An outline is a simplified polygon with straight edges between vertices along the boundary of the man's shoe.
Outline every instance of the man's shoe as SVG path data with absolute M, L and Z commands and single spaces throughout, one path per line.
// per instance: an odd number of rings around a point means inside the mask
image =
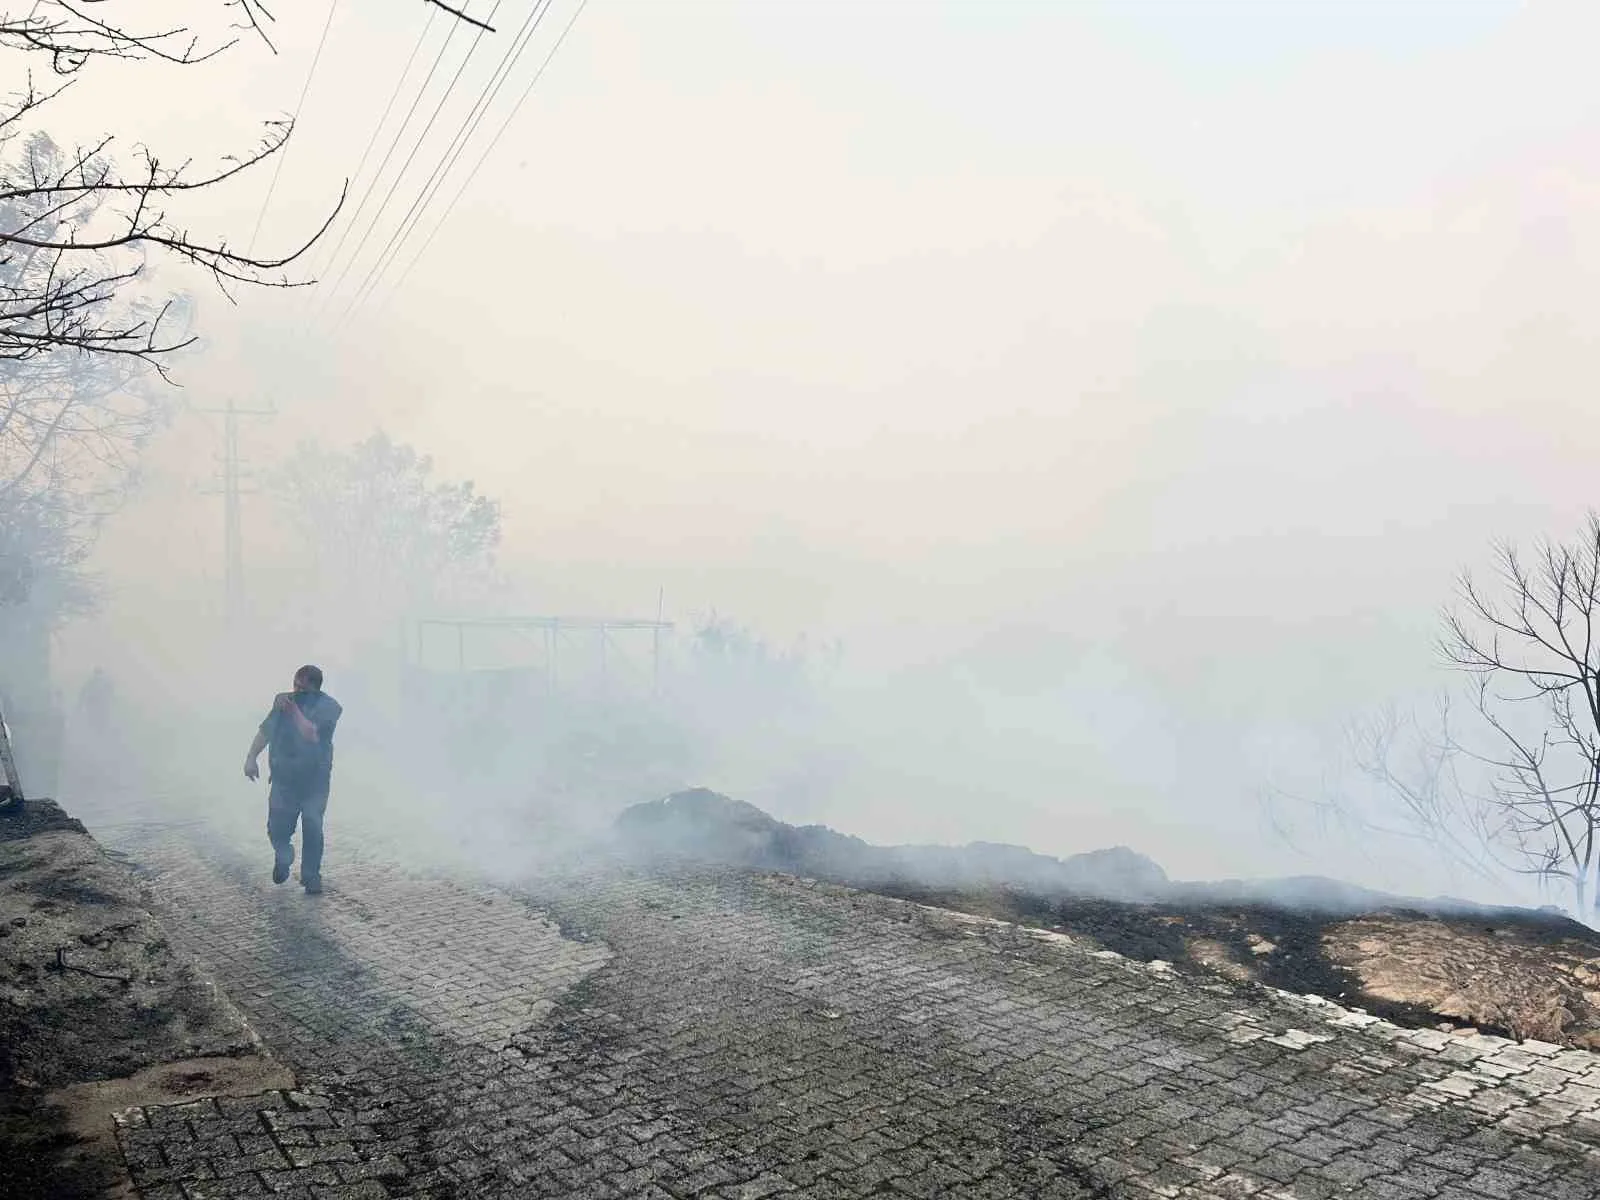
M 291 867 L 290 863 L 275 863 L 272 872 L 272 879 L 274 884 L 282 884 L 289 878 Z
M 318 895 L 322 894 L 322 884 L 319 876 L 302 880 L 305 893 L 309 895 Z

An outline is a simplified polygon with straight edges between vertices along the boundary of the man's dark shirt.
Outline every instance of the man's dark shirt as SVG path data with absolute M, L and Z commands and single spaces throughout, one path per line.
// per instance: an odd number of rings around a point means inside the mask
M 318 737 L 315 743 L 308 741 L 289 715 L 278 710 L 276 703 L 260 727 L 268 742 L 270 776 L 273 782 L 297 789 L 327 790 L 331 782 L 334 731 L 343 709 L 331 696 L 321 692 L 288 693 L 307 720 L 316 728 Z

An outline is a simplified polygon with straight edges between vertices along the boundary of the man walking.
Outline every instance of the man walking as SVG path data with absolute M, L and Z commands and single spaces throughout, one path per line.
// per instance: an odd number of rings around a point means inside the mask
M 279 694 L 251 744 L 244 766 L 245 777 L 255 782 L 259 777 L 258 756 L 269 747 L 269 790 L 267 832 L 274 850 L 273 882 L 279 885 L 288 879 L 294 856 L 292 838 L 298 821 L 302 828 L 301 880 L 307 895 L 320 894 L 324 815 L 330 794 L 334 732 L 343 708 L 322 690 L 323 674 L 317 666 L 307 665 L 295 672 L 292 692 Z

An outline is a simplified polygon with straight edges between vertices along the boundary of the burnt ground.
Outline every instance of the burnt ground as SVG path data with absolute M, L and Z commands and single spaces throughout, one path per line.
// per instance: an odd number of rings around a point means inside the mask
M 149 895 L 80 835 L 62 831 L 0 844 L 0 916 L 25 903 L 25 932 L 0 941 L 0 990 L 12 963 L 35 963 L 78 923 L 92 936 L 66 958 L 93 971 L 44 972 L 6 1003 L 29 1005 L 31 990 L 99 987 L 112 1036 L 128 999 L 167 971 L 136 971 L 140 929 L 116 930 L 105 904 L 67 902 L 67 863 L 79 897 L 126 895 L 159 916 L 176 949 L 155 948 L 158 961 L 201 964 L 228 988 L 272 1047 L 284 1078 L 227 1081 L 224 1054 L 71 1085 L 43 1078 L 56 1058 L 19 1056 L 12 1085 L 32 1089 L 29 1115 L 78 1139 L 105 1130 L 146 1197 L 495 1197 L 812 1195 L 949 1197 L 1339 1195 L 1385 1200 L 1420 1194 L 1600 1200 L 1600 1057 L 1551 1045 L 1398 1028 L 1378 1019 L 1098 953 L 1091 937 L 1034 936 L 1016 926 L 796 877 L 796 868 L 857 874 L 883 892 L 915 882 L 920 897 L 1049 925 L 1093 912 L 1134 956 L 1185 949 L 1196 970 L 1270 970 L 1274 953 L 1293 959 L 1292 931 L 1235 894 L 1168 884 L 1156 865 L 1123 850 L 1057 862 L 1009 846 L 883 850 L 855 842 L 829 863 L 838 834 L 784 827 L 779 839 L 736 807 L 737 833 L 716 850 L 745 860 L 689 870 L 644 870 L 612 854 L 542 861 L 502 887 L 410 840 L 385 843 L 386 813 L 350 814 L 329 893 L 313 900 L 269 883 L 256 820 L 140 821 L 116 835 Z M 1350 897 L 1335 922 L 1359 955 L 1413 959 L 1431 946 L 1445 980 L 1477 952 L 1463 931 L 1352 913 Z M 1168 891 L 1167 896 L 1079 907 L 1066 883 Z M 0 1173 L 0 1193 L 65 1198 L 64 1173 L 34 1168 L 30 1182 Z M 188 1051 L 198 1032 L 179 1024 L 154 1030 L 153 1057 Z M 83 1143 L 63 1140 L 38 1156 L 81 1157 Z
M 1081 896 L 1049 896 L 1003 888 L 975 892 L 879 883 L 874 890 L 922 903 L 990 916 L 1082 937 L 1138 961 L 1164 961 L 1189 974 L 1220 974 L 1239 982 L 1323 997 L 1410 1027 L 1470 1025 L 1486 1033 L 1593 1049 L 1600 1046 L 1600 991 L 1584 987 L 1587 969 L 1600 981 L 1600 933 L 1569 921 L 1502 909 L 1489 919 L 1400 908 L 1354 915 L 1260 904 L 1136 903 Z
M 1599 1200 L 1600 1056 L 1415 1029 L 1096 953 L 1094 944 L 744 865 L 648 870 L 610 853 L 562 853 L 526 863 L 498 885 L 410 837 L 384 841 L 389 814 L 377 809 L 343 813 L 327 894 L 313 902 L 269 883 L 256 822 L 224 817 L 198 832 L 150 822 L 115 843 L 137 860 L 171 936 L 226 985 L 296 1078 L 296 1092 L 122 1112 L 117 1137 L 148 1197 L 306 1195 L 362 1200 L 633 1196 L 1000 1197 L 1304 1196 L 1394 1200 L 1422 1195 Z M 1016 851 L 999 850 L 982 870 L 1030 866 Z M 851 869 L 872 865 L 869 846 Z
M 107 857 L 77 822 L 49 801 L 31 800 L 0 813 L 0 1156 L 5 1162 L 0 1194 L 42 1199 L 103 1194 L 118 1187 L 124 1171 L 110 1135 L 109 1108 L 153 1096 L 181 1096 L 196 1089 L 225 1091 L 228 1079 L 254 1081 L 273 1070 L 241 1017 L 169 943 L 128 870 Z
M 49 801 L 26 801 L 19 805 L 13 803 L 0 808 L 0 842 L 23 840 L 46 832 L 87 832 L 82 823 L 67 815 L 60 807 Z
M 744 803 L 699 789 L 626 811 L 617 822 L 622 842 L 644 857 L 685 856 L 816 878 L 904 899 L 1067 933 L 1140 961 L 1165 961 L 1182 973 L 1224 976 L 1238 983 L 1327 998 L 1409 1027 L 1471 1026 L 1488 1033 L 1600 1050 L 1600 933 L 1555 913 L 1518 908 L 1491 908 L 1445 899 L 1416 902 L 1320 879 L 1211 884 L 1173 883 L 1153 861 L 1122 847 L 1058 860 L 1013 847 L 978 844 L 966 847 L 877 847 L 821 827 L 791 827 Z

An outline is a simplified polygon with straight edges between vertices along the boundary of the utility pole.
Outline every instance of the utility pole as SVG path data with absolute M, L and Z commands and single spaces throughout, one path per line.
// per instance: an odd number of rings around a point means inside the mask
M 227 630 L 231 633 L 242 628 L 244 616 L 244 561 L 242 541 L 241 498 L 247 491 L 242 485 L 243 473 L 239 447 L 239 416 L 270 417 L 276 415 L 274 409 L 241 409 L 231 398 L 224 408 L 202 409 L 197 411 L 223 415 L 223 450 L 220 461 L 222 477 L 220 489 L 208 489 L 207 494 L 222 494 L 224 503 L 224 611 Z

